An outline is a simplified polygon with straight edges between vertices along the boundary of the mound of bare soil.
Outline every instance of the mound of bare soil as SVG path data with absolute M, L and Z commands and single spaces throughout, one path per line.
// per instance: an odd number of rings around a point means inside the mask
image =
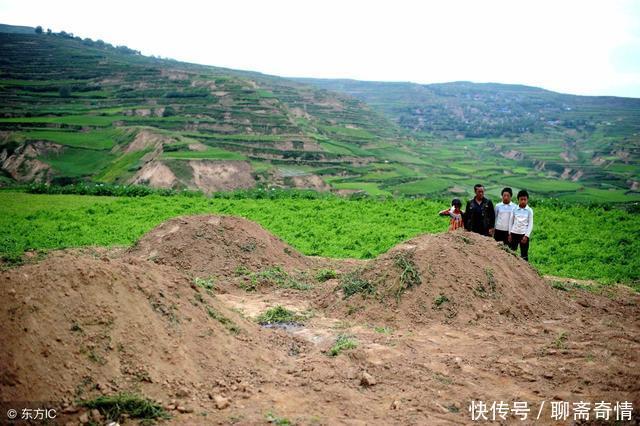
M 71 401 L 96 395 L 144 389 L 144 394 L 168 402 L 170 397 L 179 398 L 186 408 L 223 394 L 227 397 L 249 397 L 258 384 L 270 380 L 269 366 L 285 355 L 288 347 L 275 336 L 262 336 L 257 330 L 259 326 L 222 305 L 211 292 L 197 286 L 175 269 L 143 261 L 113 257 L 109 253 L 64 251 L 52 254 L 44 261 L 3 272 L 0 292 L 3 308 L 0 312 L 2 347 L 0 354 L 0 401 Z
M 524 321 L 558 317 L 575 308 L 575 302 L 561 298 L 529 264 L 494 240 L 474 233 L 461 231 L 434 235 L 422 235 L 399 245 L 359 269 L 343 276 L 338 286 L 339 291 L 320 299 L 319 304 L 344 316 L 349 311 L 354 318 L 421 324 L 435 319 L 450 322 L 464 323 L 489 322 L 499 324 L 505 321 Z
M 230 276 L 239 266 L 255 271 L 269 266 L 280 266 L 286 270 L 303 269 L 308 265 L 304 256 L 256 223 L 242 218 L 226 216 L 203 215 L 174 218 L 159 225 L 143 237 L 130 251 L 130 256 L 152 261 L 158 264 L 170 265 L 198 276 Z

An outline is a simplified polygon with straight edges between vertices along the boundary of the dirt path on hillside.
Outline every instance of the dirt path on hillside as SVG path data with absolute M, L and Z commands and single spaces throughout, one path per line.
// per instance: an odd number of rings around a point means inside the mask
M 0 352 L 0 401 L 50 401 L 62 411 L 60 422 L 78 422 L 90 413 L 77 406 L 77 401 L 129 390 L 159 401 L 173 416 L 165 424 L 267 424 L 287 420 L 295 424 L 471 424 L 469 402 L 526 401 L 534 419 L 544 402 L 537 424 L 564 424 L 551 421 L 551 401 L 633 402 L 636 420 L 640 401 L 640 296 L 625 287 L 614 287 L 598 295 L 579 288 L 555 288 L 527 264 L 487 238 L 462 232 L 419 236 L 370 261 L 340 260 L 303 256 L 258 225 L 243 219 L 213 216 L 175 218 L 158 226 L 127 251 L 93 248 L 53 252 L 43 260 L 0 272 L 0 319 L 3 348 Z M 301 316 L 294 322 L 260 325 L 256 319 L 267 310 L 280 305 Z M 340 335 L 349 338 L 356 346 L 332 356 L 331 351 Z M 315 277 L 322 270 L 336 271 L 337 277 L 321 282 Z M 511 413 L 508 422 L 521 422 Z

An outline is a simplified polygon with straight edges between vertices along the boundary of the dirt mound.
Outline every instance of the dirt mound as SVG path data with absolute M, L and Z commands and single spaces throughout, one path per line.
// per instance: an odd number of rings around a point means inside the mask
M 305 268 L 307 264 L 305 257 L 256 223 L 242 218 L 222 216 L 203 215 L 199 216 L 178 217 L 163 223 L 144 236 L 129 252 L 130 256 L 152 261 L 158 264 L 170 265 L 189 272 L 198 277 L 212 276 L 217 277 L 234 275 L 238 268 L 255 271 L 274 266 L 279 266 L 288 271 Z
M 507 321 L 524 321 L 562 315 L 576 306 L 574 302 L 558 298 L 557 294 L 529 264 L 493 240 L 476 234 L 461 231 L 435 235 L 422 235 L 395 247 L 358 270 L 342 277 L 339 287 L 342 291 L 321 301 L 320 304 L 343 313 L 355 311 L 358 317 L 396 322 L 408 321 L 414 325 L 435 320 L 470 323 L 490 321 L 495 324 Z
M 0 312 L 3 348 L 0 352 L 0 401 L 62 401 L 143 388 L 146 395 L 156 398 L 181 397 L 189 404 L 209 399 L 209 394 L 222 393 L 239 396 L 252 393 L 255 384 L 266 379 L 268 366 L 286 354 L 287 347 L 272 338 L 255 332 L 259 326 L 221 305 L 212 292 L 198 286 L 174 269 L 142 261 L 109 257 L 108 252 L 86 252 L 82 254 L 75 252 L 58 252 L 39 263 L 3 272 L 0 293 L 4 307 Z M 264 349 L 271 346 L 283 347 L 282 351 Z

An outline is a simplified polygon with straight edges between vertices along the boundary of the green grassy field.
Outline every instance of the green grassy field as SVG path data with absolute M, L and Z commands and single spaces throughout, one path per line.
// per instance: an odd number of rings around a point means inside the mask
M 111 183 L 115 182 L 119 179 L 133 175 L 132 171 L 140 161 L 142 157 L 148 153 L 152 149 L 145 149 L 145 150 L 128 153 L 121 156 L 115 161 L 111 163 L 98 174 L 97 179 L 102 182 Z
M 184 159 L 211 159 L 234 160 L 240 160 L 247 159 L 243 155 L 236 153 L 213 147 L 207 147 L 207 149 L 202 151 L 172 151 L 163 153 L 163 158 Z
M 102 170 L 115 156 L 107 152 L 102 152 L 94 150 L 81 148 L 67 148 L 63 154 L 50 153 L 42 157 L 42 161 L 49 164 L 67 176 L 74 177 L 90 175 L 96 171 Z
M 118 140 L 125 140 L 124 132 L 118 129 L 99 130 L 95 130 L 88 132 L 51 129 L 53 130 L 31 130 L 23 132 L 17 136 L 29 140 L 41 140 L 53 142 L 67 146 L 98 150 L 103 150 L 110 149 L 116 144 Z
M 67 115 L 69 116 L 46 117 L 22 117 L 0 118 L 0 123 L 45 123 L 70 125 L 103 127 L 112 125 L 114 121 L 126 119 L 128 117 L 120 116 L 81 115 Z M 86 108 L 82 111 L 86 111 Z
M 25 250 L 44 250 L 91 245 L 130 245 L 152 228 L 166 219 L 181 215 L 212 213 L 242 216 L 258 222 L 305 254 L 338 257 L 370 258 L 384 252 L 396 244 L 424 232 L 444 232 L 448 227 L 447 219 L 438 216 L 437 211 L 447 206 L 445 202 L 423 199 L 354 200 L 328 196 L 316 199 L 303 199 L 288 197 L 273 199 L 240 198 L 234 199 L 174 196 L 170 197 L 152 196 L 140 198 L 63 195 L 40 195 L 0 191 L 0 225 L 4 231 L 0 236 L 0 253 L 5 259 L 17 260 Z M 548 205 L 542 203 L 535 208 L 535 226 L 531 242 L 530 260 L 542 273 L 581 279 L 591 279 L 606 283 L 619 282 L 629 284 L 640 290 L 640 241 L 636 237 L 640 230 L 640 215 L 621 210 L 566 204 Z

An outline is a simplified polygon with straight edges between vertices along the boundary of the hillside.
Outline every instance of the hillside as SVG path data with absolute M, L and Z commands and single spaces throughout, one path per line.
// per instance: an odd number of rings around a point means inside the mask
M 0 26 L 0 186 L 33 181 L 65 184 L 80 181 L 147 184 L 157 187 L 198 189 L 207 192 L 264 186 L 294 187 L 345 192 L 363 190 L 373 195 L 465 195 L 478 180 L 485 183 L 494 197 L 503 185 L 531 189 L 536 195 L 557 196 L 578 201 L 630 201 L 639 199 L 640 100 L 633 99 L 576 97 L 523 86 L 458 83 L 430 85 L 361 82 L 345 80 L 291 79 L 143 56 L 134 50 L 63 33 L 27 33 L 28 27 Z
M 2 131 L 2 165 L 6 178 L 19 181 L 35 180 L 62 183 L 83 179 L 120 183 L 148 183 L 155 186 L 200 188 L 205 191 L 250 187 L 260 183 L 327 190 L 328 186 L 318 175 L 347 174 L 354 166 L 364 171 L 395 155 L 411 157 L 402 150 L 398 128 L 358 100 L 276 77 L 145 57 L 126 47 L 114 47 L 100 41 L 82 40 L 67 34 L 34 34 L 0 33 L 0 44 L 3 54 L 0 64 L 0 127 Z
M 514 175 L 501 180 L 514 186 L 534 188 L 539 192 L 580 192 L 571 196 L 578 199 L 615 199 L 626 191 L 638 192 L 640 173 L 640 99 L 566 95 L 534 87 L 491 83 L 482 84 L 463 82 L 424 85 L 412 83 L 372 82 L 350 80 L 297 78 L 297 81 L 356 97 L 386 115 L 415 138 L 417 153 L 440 160 L 452 174 L 469 174 L 473 169 L 478 177 L 496 178 L 501 172 Z M 503 170 L 507 164 L 513 164 L 510 170 Z M 489 173 L 483 177 L 482 170 Z M 445 167 L 440 172 L 446 174 Z

